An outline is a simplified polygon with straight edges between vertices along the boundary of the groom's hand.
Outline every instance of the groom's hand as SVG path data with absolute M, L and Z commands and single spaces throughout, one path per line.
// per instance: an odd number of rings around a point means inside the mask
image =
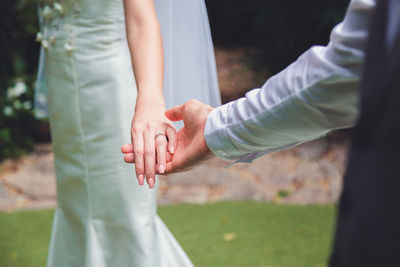
M 177 134 L 177 145 L 176 150 L 172 157 L 172 161 L 167 162 L 166 169 L 167 174 L 186 170 L 203 160 L 205 160 L 213 156 L 212 152 L 208 148 L 204 138 L 204 130 L 208 115 L 213 108 L 196 100 L 191 100 L 182 105 L 174 107 L 164 113 L 170 120 L 175 121 L 183 120 L 184 126 Z

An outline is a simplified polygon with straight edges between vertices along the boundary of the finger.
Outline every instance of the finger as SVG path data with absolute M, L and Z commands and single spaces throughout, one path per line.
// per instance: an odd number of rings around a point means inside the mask
M 157 165 L 157 169 L 158 173 L 163 174 L 165 171 L 167 152 L 167 144 L 166 137 L 161 135 L 158 135 L 155 141 L 156 151 Z
M 135 163 L 135 160 L 134 153 L 129 153 L 125 155 L 124 156 L 124 161 L 127 163 Z
M 171 162 L 173 158 L 173 155 L 167 151 L 166 163 L 167 162 Z
M 134 134 L 132 138 L 133 139 L 134 147 L 134 151 L 135 167 L 136 175 L 140 185 L 144 185 L 144 176 L 145 172 L 144 165 L 144 150 L 143 137 L 141 133 L 139 134 Z
M 174 169 L 172 163 L 173 162 L 167 162 L 166 167 L 166 172 L 167 174 L 171 173 Z
M 132 144 L 124 144 L 121 148 L 121 152 L 126 154 L 127 153 L 133 153 L 134 151 L 134 145 Z
M 167 162 L 166 166 L 166 170 L 165 174 L 167 175 L 173 173 L 177 173 L 186 171 L 190 169 L 189 167 L 185 168 L 184 168 L 180 166 L 174 165 L 173 162 Z
M 166 166 L 166 170 L 165 174 L 168 175 L 168 174 L 182 172 L 187 171 L 193 168 L 193 163 L 187 162 L 179 162 L 182 160 L 175 160 L 168 162 L 167 160 Z
M 177 146 L 177 136 L 176 129 L 172 127 L 168 127 L 166 130 L 166 134 L 168 138 L 168 151 L 172 154 L 174 153 Z
M 178 105 L 180 106 L 176 106 L 166 111 L 165 114 L 167 118 L 173 121 L 179 121 L 183 119 L 183 111 L 184 105 Z
M 179 172 L 180 166 L 180 162 L 182 157 L 185 157 L 185 153 L 181 149 L 177 149 L 176 153 L 172 155 L 173 154 L 170 154 L 171 156 L 170 160 L 168 160 L 167 159 L 165 175 L 166 174 Z
M 155 163 L 156 165 L 155 158 L 155 135 L 153 131 L 147 131 L 144 136 L 145 150 L 145 154 L 144 161 L 146 177 L 149 187 L 152 188 L 154 187 L 155 177 Z

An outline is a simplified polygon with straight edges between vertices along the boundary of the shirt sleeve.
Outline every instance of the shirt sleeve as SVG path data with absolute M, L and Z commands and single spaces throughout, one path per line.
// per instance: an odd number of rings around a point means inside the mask
M 330 36 L 330 43 L 326 46 L 313 46 L 283 71 L 272 77 L 261 88 L 251 90 L 242 98 L 219 107 L 212 110 L 207 120 L 204 133 L 207 145 L 214 154 L 221 158 L 228 160 L 243 159 L 240 161 L 249 161 L 263 154 L 285 149 L 322 136 L 335 129 L 350 127 L 354 124 L 358 114 L 358 87 L 366 42 L 371 14 L 376 2 L 372 0 L 352 0 L 349 5 L 344 20 L 333 29 Z

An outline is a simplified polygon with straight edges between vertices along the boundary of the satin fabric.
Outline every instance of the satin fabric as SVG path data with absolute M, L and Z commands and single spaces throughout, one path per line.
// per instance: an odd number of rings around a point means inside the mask
M 157 190 L 138 186 L 133 166 L 124 163 L 120 148 L 124 143 L 130 143 L 130 127 L 136 99 L 136 89 L 125 32 L 124 15 L 122 0 L 81 0 L 63 3 L 64 13 L 57 29 L 52 29 L 53 25 L 41 26 L 46 38 L 53 36 L 56 40 L 46 49 L 42 58 L 43 75 L 39 77 L 38 84 L 47 85 L 37 89 L 37 97 L 47 98 L 55 160 L 57 179 L 58 206 L 55 213 L 47 266 L 51 267 L 74 266 L 139 266 L 160 267 L 193 266 L 191 262 L 167 228 L 156 214 L 156 202 Z M 170 89 L 167 102 L 181 103 L 190 97 L 215 105 L 219 104 L 219 98 L 212 47 L 203 1 L 192 0 L 194 17 L 181 17 L 192 30 L 199 33 L 203 42 L 194 49 L 188 44 L 184 62 L 179 52 L 186 48 L 184 32 L 175 32 L 173 37 L 165 34 L 173 24 L 162 24 L 164 42 L 170 44 L 165 52 L 167 58 L 165 79 Z M 185 79 L 179 79 L 182 69 L 191 70 Z M 171 20 L 165 13 L 160 22 Z M 163 13 L 165 9 L 158 9 L 158 14 Z M 206 92 L 199 94 L 198 89 Z M 174 45 L 180 45 L 180 50 Z

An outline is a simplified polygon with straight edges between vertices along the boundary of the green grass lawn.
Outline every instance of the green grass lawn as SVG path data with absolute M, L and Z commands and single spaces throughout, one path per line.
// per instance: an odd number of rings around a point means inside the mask
M 221 203 L 202 205 L 189 205 L 189 204 L 160 207 L 159 214 L 188 254 L 195 266 L 202 267 L 244 266 L 249 267 L 310 267 L 325 266 L 329 256 L 335 211 L 333 206 L 291 206 L 253 202 Z M 48 209 L 43 211 L 28 211 L 8 213 L 0 213 L 0 267 L 36 267 L 45 265 L 53 211 Z

